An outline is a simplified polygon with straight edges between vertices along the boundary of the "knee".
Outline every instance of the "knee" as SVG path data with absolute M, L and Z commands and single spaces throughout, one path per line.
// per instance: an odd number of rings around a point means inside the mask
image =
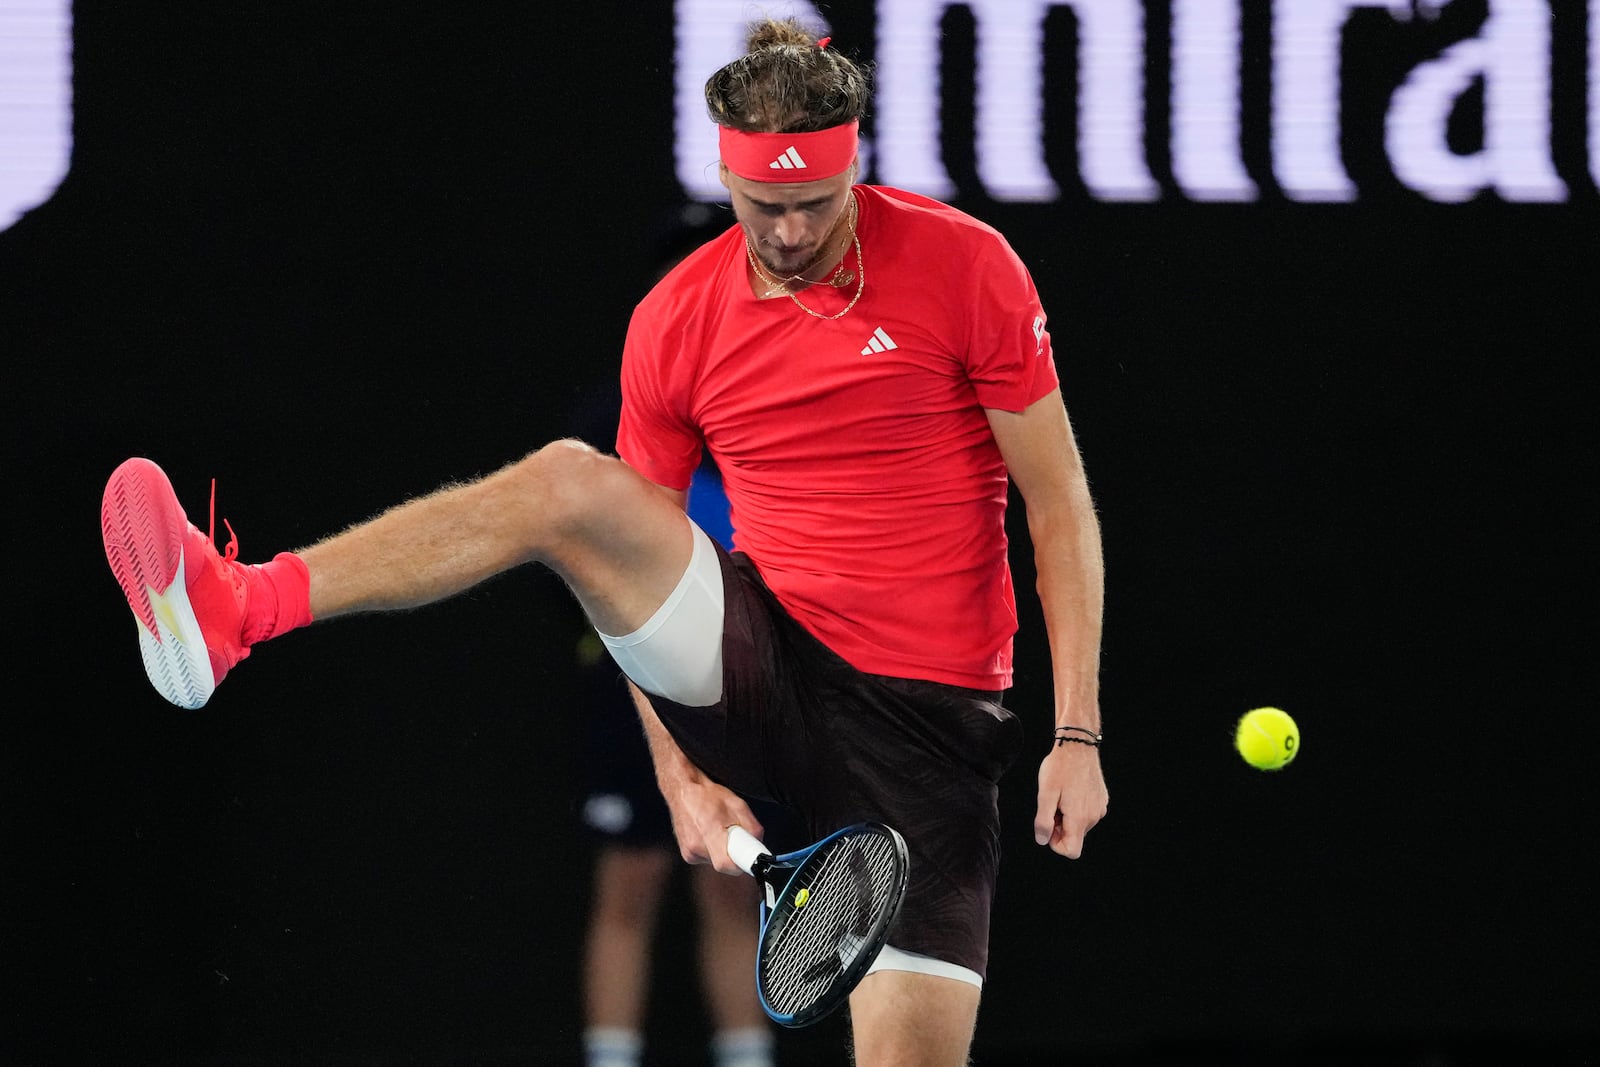
M 536 503 L 542 518 L 558 527 L 582 526 L 586 516 L 606 506 L 608 486 L 614 484 L 619 470 L 626 470 L 618 459 L 606 455 L 581 440 L 562 439 L 550 443 L 516 461 L 503 472 L 507 488 L 522 502 Z
M 656 911 L 673 871 L 675 858 L 669 849 L 660 847 L 604 846 L 594 871 L 591 909 L 594 923 L 614 929 L 648 930 L 653 927 Z
M 525 456 L 513 466 L 529 474 L 544 473 L 565 475 L 567 480 L 580 478 L 586 473 L 616 461 L 614 457 L 607 456 L 584 441 L 574 438 L 563 438 L 551 442 Z

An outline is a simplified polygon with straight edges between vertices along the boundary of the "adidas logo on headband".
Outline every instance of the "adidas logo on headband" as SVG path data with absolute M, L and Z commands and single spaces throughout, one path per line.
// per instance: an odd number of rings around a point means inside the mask
M 798 152 L 795 146 L 791 145 L 776 159 L 769 163 L 769 169 L 803 169 L 808 166 Z
M 722 161 L 729 171 L 749 181 L 773 183 L 800 183 L 832 177 L 847 172 L 858 154 L 859 119 L 845 124 L 815 131 L 759 132 L 739 131 L 727 126 L 718 125 L 719 147 Z

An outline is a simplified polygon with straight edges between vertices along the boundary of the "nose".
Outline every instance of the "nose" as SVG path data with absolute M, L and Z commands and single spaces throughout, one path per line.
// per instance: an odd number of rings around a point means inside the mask
M 777 219 L 773 229 L 773 240 L 783 249 L 794 249 L 802 244 L 805 236 L 805 221 L 801 213 L 785 213 Z

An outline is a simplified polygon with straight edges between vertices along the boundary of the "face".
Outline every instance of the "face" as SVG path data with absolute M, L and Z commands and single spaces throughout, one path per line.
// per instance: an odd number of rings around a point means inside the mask
M 733 212 L 763 265 L 778 277 L 791 277 L 805 273 L 822 259 L 839 254 L 841 249 L 835 238 L 846 226 L 846 211 L 856 172 L 855 164 L 839 175 L 810 182 L 786 184 L 757 182 L 735 175 L 724 164 L 720 169 L 722 183 L 728 189 Z

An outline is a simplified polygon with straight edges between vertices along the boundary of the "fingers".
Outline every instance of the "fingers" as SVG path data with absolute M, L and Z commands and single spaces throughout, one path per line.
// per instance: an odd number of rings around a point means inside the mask
M 716 871 L 723 874 L 740 875 L 749 873 L 729 855 L 725 841 L 723 845 L 711 858 L 711 864 Z
M 744 871 L 752 871 L 766 850 L 759 838 L 735 822 L 727 827 L 725 841 L 730 860 L 735 867 Z
M 740 874 L 742 869 L 728 855 L 728 827 L 739 825 L 759 838 L 764 829 L 741 798 L 720 786 L 708 785 L 675 794 L 675 803 L 669 803 L 680 854 L 686 863 L 701 865 L 708 864 L 721 873 Z
M 1041 781 L 1037 796 L 1036 812 L 1034 822 L 1034 834 L 1036 843 L 1042 846 L 1051 844 L 1059 832 L 1061 824 L 1060 797 L 1060 790 Z
M 724 837 L 726 837 L 726 825 L 739 825 L 759 840 L 764 840 L 764 829 L 763 825 L 746 803 L 739 797 L 730 794 L 730 804 L 729 813 L 725 820 Z
M 1082 855 L 1084 840 L 1084 832 L 1070 832 L 1058 827 L 1058 832 L 1051 837 L 1050 848 L 1056 853 L 1070 859 L 1078 859 Z
M 680 854 L 685 861 L 694 865 L 709 865 L 720 873 L 729 874 L 743 873 L 741 868 L 731 857 L 728 850 L 726 833 L 712 833 L 693 841 L 684 835 L 679 836 Z
M 1086 835 L 1106 814 L 1108 796 L 1097 761 L 1081 759 L 1082 753 L 1065 753 L 1054 749 L 1041 765 L 1034 826 L 1035 842 L 1065 857 L 1076 859 L 1082 855 Z M 1076 746 L 1060 746 L 1069 750 Z
M 1043 846 L 1049 844 L 1056 832 L 1059 814 L 1055 809 L 1053 801 L 1047 807 L 1041 799 L 1041 803 L 1036 813 L 1034 824 L 1034 836 L 1037 844 Z
M 698 839 L 678 828 L 675 832 L 679 846 L 680 857 L 687 863 L 693 865 L 699 865 L 712 862 L 712 857 L 706 849 L 703 840 Z
M 725 804 L 717 813 L 714 826 L 706 828 L 707 849 L 710 853 L 712 867 L 723 874 L 748 874 L 747 869 L 731 851 L 730 832 L 735 826 L 746 832 L 745 842 L 754 842 L 753 846 L 759 854 L 761 836 L 764 831 L 762 825 L 742 800 L 730 793 Z
M 1036 844 L 1048 847 L 1058 854 L 1074 860 L 1081 857 L 1087 832 L 1098 822 L 1098 818 L 1090 818 L 1075 814 L 1070 816 L 1061 810 L 1062 798 L 1058 792 L 1041 790 L 1034 823 L 1034 833 Z
M 1086 828 L 1067 823 L 1059 812 L 1055 812 L 1049 823 L 1042 824 L 1036 819 L 1035 827 L 1035 841 L 1042 846 L 1047 846 L 1056 853 L 1075 860 L 1081 856 L 1085 838 Z

